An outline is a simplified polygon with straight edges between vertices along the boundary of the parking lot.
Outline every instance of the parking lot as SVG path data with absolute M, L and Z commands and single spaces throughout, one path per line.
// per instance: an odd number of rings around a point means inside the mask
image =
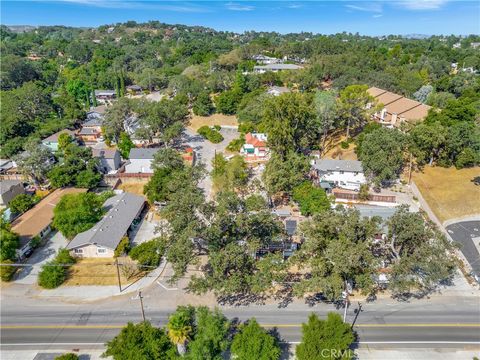
M 461 245 L 461 251 L 469 263 L 472 268 L 472 270 L 480 279 L 480 256 L 479 252 L 480 246 L 480 221 L 465 221 L 461 222 L 458 222 L 447 226 L 446 229 L 453 240 L 457 242 Z

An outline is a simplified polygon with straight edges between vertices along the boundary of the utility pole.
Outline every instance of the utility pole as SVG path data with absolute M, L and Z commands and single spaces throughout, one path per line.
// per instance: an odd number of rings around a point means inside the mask
M 118 259 L 117 257 L 115 263 L 116 265 L 117 275 L 119 290 L 120 294 L 122 291 L 121 284 L 120 273 L 119 268 Z
M 138 295 L 140 302 L 142 315 L 143 321 L 144 322 L 146 321 L 145 316 L 143 302 L 143 298 L 141 294 L 141 291 L 139 291 Z
M 408 182 L 409 186 L 411 184 L 412 168 L 413 156 L 410 152 L 409 170 L 409 175 Z
M 348 306 L 348 294 L 349 296 L 348 290 L 347 281 L 345 281 L 345 303 L 344 314 L 343 321 L 346 322 L 346 318 Z

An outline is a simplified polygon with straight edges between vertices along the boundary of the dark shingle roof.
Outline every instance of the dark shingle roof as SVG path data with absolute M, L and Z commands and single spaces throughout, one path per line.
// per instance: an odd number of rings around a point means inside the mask
M 18 180 L 4 180 L 0 181 L 0 194 L 2 194 L 2 195 L 7 192 L 14 186 L 19 185 L 17 184 L 22 184 L 22 181 Z
M 93 244 L 115 250 L 135 218 L 144 205 L 145 199 L 141 196 L 136 195 L 129 193 L 124 193 L 111 197 L 105 201 L 104 206 L 108 211 L 102 219 L 90 229 L 77 235 L 67 246 L 69 250 L 90 244 Z
M 92 152 L 93 157 L 102 157 L 106 159 L 113 159 L 118 151 L 117 149 L 93 149 Z

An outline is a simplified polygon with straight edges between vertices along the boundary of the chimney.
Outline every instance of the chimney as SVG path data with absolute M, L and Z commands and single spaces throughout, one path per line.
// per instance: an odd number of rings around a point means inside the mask
M 385 117 L 387 110 L 386 108 L 383 108 L 381 112 L 380 117 L 382 121 L 386 118 Z

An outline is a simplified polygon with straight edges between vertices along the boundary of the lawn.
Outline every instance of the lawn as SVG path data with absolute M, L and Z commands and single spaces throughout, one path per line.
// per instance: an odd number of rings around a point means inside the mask
M 198 128 L 205 125 L 210 126 L 216 125 L 239 126 L 235 115 L 214 114 L 210 116 L 200 116 L 192 115 L 188 128 L 196 132 Z
M 95 259 L 86 258 L 84 259 L 78 259 L 76 264 L 71 267 L 69 271 L 69 276 L 63 285 L 66 286 L 93 285 L 118 285 L 117 272 L 115 260 L 111 258 Z M 121 282 L 123 285 L 131 283 L 135 280 L 142 276 L 142 274 L 138 273 L 128 279 L 125 276 L 124 271 L 120 270 L 120 274 Z M 130 266 L 126 264 L 133 264 L 135 263 L 127 257 L 128 258 L 119 258 L 119 264 L 125 264 L 125 267 Z
M 449 168 L 435 167 L 425 166 L 423 173 L 417 172 L 413 174 L 413 179 L 420 191 L 432 210 L 442 223 L 447 220 L 480 213 L 480 186 L 475 186 L 471 180 L 475 177 L 480 175 L 480 167 L 458 170 L 453 167 Z

